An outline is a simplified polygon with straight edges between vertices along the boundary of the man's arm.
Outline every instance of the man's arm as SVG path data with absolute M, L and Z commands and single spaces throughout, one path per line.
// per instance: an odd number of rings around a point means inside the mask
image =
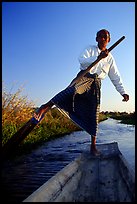
M 129 99 L 129 96 L 126 92 L 125 88 L 124 88 L 122 80 L 116 64 L 114 59 L 112 55 L 111 54 L 112 59 L 111 57 L 111 65 L 108 75 L 112 82 L 116 88 L 117 91 L 123 96 L 123 100 L 121 101 L 126 101 L 126 103 Z
M 84 70 L 96 60 L 98 55 L 97 50 L 95 46 L 89 46 L 85 49 L 84 50 L 80 55 L 79 54 L 78 60 L 80 64 L 80 69 L 83 70 Z

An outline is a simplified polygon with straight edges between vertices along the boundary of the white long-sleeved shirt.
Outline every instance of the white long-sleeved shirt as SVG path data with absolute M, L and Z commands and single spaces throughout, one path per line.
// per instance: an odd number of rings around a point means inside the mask
M 99 78 L 102 79 L 103 79 L 108 75 L 109 77 L 116 89 L 121 95 L 126 94 L 126 91 L 123 85 L 123 83 L 121 77 L 114 59 L 110 51 L 107 57 L 100 60 L 96 65 L 91 68 L 89 72 L 92 74 L 97 73 Z M 96 60 L 101 51 L 98 47 L 98 46 L 91 45 L 85 49 L 80 55 L 78 59 L 80 63 L 80 70 L 84 70 L 92 63 Z

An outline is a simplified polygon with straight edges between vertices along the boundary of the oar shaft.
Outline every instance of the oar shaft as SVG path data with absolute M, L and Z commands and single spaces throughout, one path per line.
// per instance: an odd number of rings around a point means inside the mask
M 109 52 L 118 45 L 121 41 L 125 39 L 125 36 L 122 36 L 119 40 L 114 43 L 108 50 Z

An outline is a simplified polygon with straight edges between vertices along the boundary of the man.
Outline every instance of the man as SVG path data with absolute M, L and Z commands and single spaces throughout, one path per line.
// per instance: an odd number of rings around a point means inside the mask
M 97 155 L 101 154 L 96 147 L 96 139 L 98 127 L 98 123 L 100 107 L 100 97 L 101 81 L 108 75 L 113 84 L 118 92 L 123 96 L 123 101 L 129 101 L 129 96 L 126 92 L 122 83 L 121 77 L 118 70 L 114 59 L 111 53 L 109 53 L 106 47 L 110 41 L 110 33 L 105 29 L 101 29 L 103 30 L 98 31 L 96 35 L 96 39 L 97 45 L 87 47 L 84 51 L 79 57 L 80 67 L 80 71 L 76 77 L 72 81 L 68 87 L 56 95 L 47 103 L 43 105 L 34 113 L 34 117 L 37 121 L 41 120 L 45 113 L 54 105 L 55 105 L 61 110 L 74 122 L 84 130 L 88 132 L 91 136 L 91 149 L 92 154 Z M 83 76 L 78 80 L 77 78 L 84 70 L 98 58 L 102 58 L 97 64 L 90 69 L 90 71 Z

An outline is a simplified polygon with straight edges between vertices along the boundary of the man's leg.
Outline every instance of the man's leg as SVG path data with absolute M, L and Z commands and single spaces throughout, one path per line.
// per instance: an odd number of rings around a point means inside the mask
M 91 149 L 90 150 L 92 154 L 98 156 L 96 155 L 100 155 L 100 153 L 97 149 L 96 146 L 96 136 L 93 136 L 92 134 L 91 139 Z

